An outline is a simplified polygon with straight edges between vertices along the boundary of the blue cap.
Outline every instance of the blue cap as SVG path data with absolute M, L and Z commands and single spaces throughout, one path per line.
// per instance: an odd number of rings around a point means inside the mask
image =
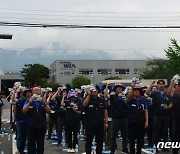
M 124 85 L 120 83 L 116 83 L 113 89 L 113 91 L 116 91 L 117 86 L 118 87 L 122 87 L 123 92 L 125 89 L 126 89 Z

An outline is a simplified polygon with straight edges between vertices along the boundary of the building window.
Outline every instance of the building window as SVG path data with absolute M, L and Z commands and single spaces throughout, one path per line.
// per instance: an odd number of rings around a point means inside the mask
M 64 71 L 64 75 L 71 75 L 71 71 Z
M 115 71 L 116 75 L 120 74 L 124 74 L 128 75 L 129 73 L 129 69 L 115 69 Z
M 50 74 L 52 76 L 54 76 L 54 71 L 51 71 Z
M 56 71 L 55 72 L 54 70 L 53 75 L 56 76 Z
M 112 69 L 98 69 L 97 72 L 98 75 L 102 75 L 100 74 L 105 75 L 112 74 Z
M 75 71 L 73 70 L 60 70 L 60 75 L 74 75 L 75 73 Z
M 76 73 L 73 71 L 71 71 L 71 75 L 74 75 Z
M 93 69 L 79 69 L 79 74 L 86 75 L 92 74 L 91 75 L 93 74 Z

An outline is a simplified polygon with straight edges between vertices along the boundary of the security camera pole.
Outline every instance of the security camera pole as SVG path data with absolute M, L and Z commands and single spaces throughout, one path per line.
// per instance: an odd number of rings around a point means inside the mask
M 12 35 L 10 34 L 0 34 L 0 39 L 12 39 Z

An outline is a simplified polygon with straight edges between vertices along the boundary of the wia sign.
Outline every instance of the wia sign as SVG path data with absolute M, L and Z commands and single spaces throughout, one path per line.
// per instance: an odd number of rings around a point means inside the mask
M 64 66 L 64 68 L 68 69 L 70 68 L 73 69 L 71 68 L 76 68 L 75 64 L 74 64 L 70 62 L 62 62 Z

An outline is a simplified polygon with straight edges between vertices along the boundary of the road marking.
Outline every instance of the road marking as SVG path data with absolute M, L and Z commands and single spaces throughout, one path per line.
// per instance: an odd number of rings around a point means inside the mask
M 148 154 L 155 154 L 155 153 L 148 151 L 145 149 L 143 147 L 141 151 Z
M 91 154 L 95 154 L 95 152 L 91 152 Z M 85 152 L 81 154 L 86 154 L 86 152 Z
M 16 145 L 16 143 L 15 139 L 16 135 L 12 135 L 12 154 L 16 154 L 17 150 Z
M 2 122 L 5 122 L 10 123 L 9 119 L 2 119 Z

